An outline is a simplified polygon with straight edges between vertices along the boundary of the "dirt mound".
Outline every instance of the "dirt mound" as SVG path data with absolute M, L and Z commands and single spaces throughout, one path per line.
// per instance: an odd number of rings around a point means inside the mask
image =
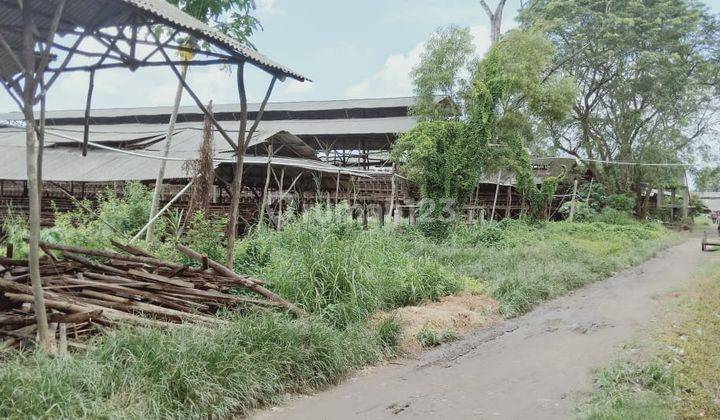
M 403 349 L 412 354 L 417 354 L 423 349 L 417 337 L 422 330 L 438 332 L 451 332 L 459 335 L 492 323 L 499 319 L 498 308 L 498 303 L 487 296 L 466 294 L 465 295 L 449 296 L 443 298 L 437 302 L 433 302 L 418 306 L 405 307 L 394 310 L 391 314 L 398 317 L 404 328 Z

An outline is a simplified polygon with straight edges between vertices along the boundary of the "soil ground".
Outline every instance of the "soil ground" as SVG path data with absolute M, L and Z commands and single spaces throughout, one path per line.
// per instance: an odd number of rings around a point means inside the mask
M 402 360 L 397 363 L 366 370 L 337 387 L 313 396 L 293 398 L 286 405 L 257 413 L 256 419 L 475 419 L 479 418 L 526 419 L 570 418 L 579 398 L 592 391 L 593 368 L 605 365 L 635 333 L 652 324 L 661 314 L 662 303 L 676 296 L 676 291 L 687 284 L 693 271 L 707 259 L 720 258 L 720 253 L 701 253 L 699 238 L 692 238 L 659 254 L 647 262 L 542 305 L 528 314 L 471 333 L 459 341 L 425 353 L 415 360 Z

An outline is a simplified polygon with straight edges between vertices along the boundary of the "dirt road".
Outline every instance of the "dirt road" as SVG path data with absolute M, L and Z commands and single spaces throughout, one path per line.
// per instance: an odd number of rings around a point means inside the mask
M 552 301 L 521 317 L 508 321 L 497 327 L 478 331 L 453 344 L 425 354 L 418 360 L 401 361 L 402 365 L 391 365 L 373 369 L 335 388 L 314 396 L 294 398 L 285 406 L 258 413 L 256 419 L 462 419 L 491 418 L 514 419 L 568 418 L 572 416 L 578 396 L 592 390 L 592 368 L 606 364 L 616 353 L 619 346 L 628 341 L 637 330 L 652 323 L 667 295 L 687 283 L 691 274 L 704 260 L 719 256 L 700 252 L 699 239 L 694 238 L 661 253 L 655 258 L 641 265 Z

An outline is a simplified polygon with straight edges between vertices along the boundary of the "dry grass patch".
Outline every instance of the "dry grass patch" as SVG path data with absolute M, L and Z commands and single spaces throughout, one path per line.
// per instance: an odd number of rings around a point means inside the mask
M 394 316 L 403 327 L 403 338 L 400 346 L 403 351 L 412 355 L 417 355 L 422 351 L 423 347 L 420 337 L 424 332 L 432 332 L 449 337 L 458 336 L 493 323 L 500 319 L 499 308 L 499 303 L 488 296 L 468 294 L 446 296 L 435 302 L 430 302 L 421 305 L 404 307 L 379 315 L 381 317 Z

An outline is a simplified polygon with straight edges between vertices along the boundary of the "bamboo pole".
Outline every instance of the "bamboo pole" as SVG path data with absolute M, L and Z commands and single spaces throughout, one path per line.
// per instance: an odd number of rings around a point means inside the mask
M 183 81 L 186 79 L 189 66 L 186 64 L 181 67 L 180 79 L 177 85 L 172 113 L 171 114 L 166 133 L 165 142 L 163 149 L 163 158 L 168 158 L 171 145 L 183 92 Z M 163 185 L 166 166 L 166 159 L 161 159 L 159 164 L 158 173 L 156 179 L 149 219 L 152 220 L 158 212 L 163 190 Z M 151 242 L 154 240 L 154 222 L 149 221 L 146 236 L 146 241 Z M 207 112 L 212 112 L 210 107 Z
M 179 192 L 158 212 L 152 217 L 149 221 L 130 241 L 131 243 L 139 239 L 142 234 L 166 211 L 170 208 L 172 204 L 180 198 L 192 185 L 195 179 L 193 179 Z

